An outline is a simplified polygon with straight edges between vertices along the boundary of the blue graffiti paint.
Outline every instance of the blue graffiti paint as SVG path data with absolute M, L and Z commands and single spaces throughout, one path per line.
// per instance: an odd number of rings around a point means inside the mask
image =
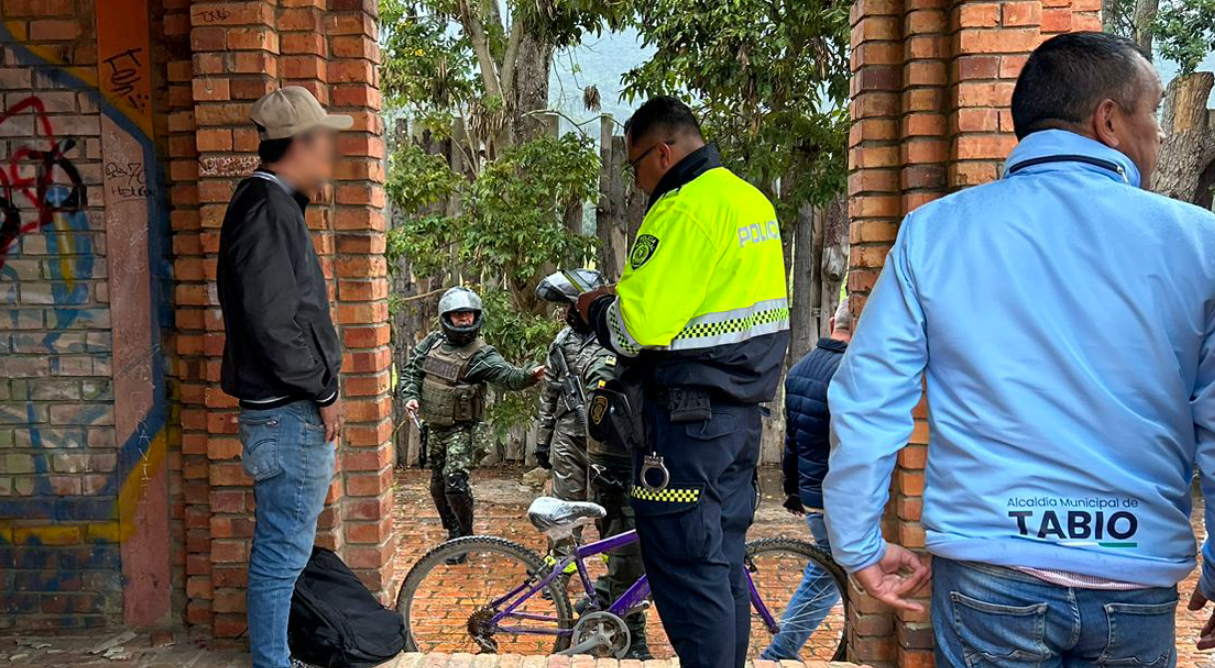
M 98 105 L 101 112 L 123 131 L 139 141 L 147 168 L 148 218 L 147 253 L 153 273 L 150 297 L 159 317 L 151 320 L 150 341 L 160 342 L 162 328 L 171 327 L 173 320 L 171 296 L 172 267 L 166 241 L 169 228 L 163 170 L 157 158 L 155 146 L 136 123 L 102 96 L 96 87 L 62 68 L 44 61 L 9 33 L 6 26 L 0 23 L 0 45 L 7 47 L 19 64 L 36 69 L 39 76 L 61 88 L 78 91 L 90 96 Z M 165 428 L 167 417 L 167 399 L 165 387 L 165 356 L 158 350 L 151 350 L 150 355 L 153 404 L 136 429 L 120 446 L 118 454 L 118 470 L 98 493 L 99 497 L 115 497 L 122 484 L 140 465 L 148 443 Z M 77 514 L 76 507 L 61 510 L 54 507 L 54 499 L 32 497 L 27 499 L 11 499 L 0 501 L 0 516 L 38 517 L 45 513 L 52 515 L 59 513 Z M 46 323 L 50 328 L 62 320 L 80 326 L 95 313 L 86 309 L 72 309 L 70 300 L 62 304 L 56 298 L 55 323 Z M 9 313 L 14 329 L 18 328 L 24 311 L 15 308 Z M 116 519 L 117 505 L 110 503 L 106 519 Z M 87 217 L 82 222 L 87 230 Z

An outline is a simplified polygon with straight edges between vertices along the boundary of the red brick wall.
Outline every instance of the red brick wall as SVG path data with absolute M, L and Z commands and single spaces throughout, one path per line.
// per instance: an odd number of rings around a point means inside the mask
M 123 479 L 114 424 L 111 317 L 104 208 L 101 118 L 95 88 L 71 80 L 71 72 L 95 72 L 97 63 L 91 0 L 8 0 L 0 6 L 2 55 L 0 70 L 0 270 L 0 626 L 36 629 L 98 626 L 122 619 L 117 495 Z
M 850 142 L 851 267 L 848 280 L 854 312 L 860 313 L 883 265 L 904 214 L 955 189 L 996 179 L 1001 164 L 1015 143 L 1008 108 L 1015 79 L 1030 50 L 1052 34 L 1073 30 L 1100 30 L 1100 0 L 1014 0 L 990 2 L 931 0 L 857 0 L 852 6 L 852 128 Z M 854 660 L 875 665 L 930 666 L 932 641 L 928 614 L 893 613 L 858 592 L 852 620 Z M 928 438 L 925 403 L 915 410 L 916 426 L 910 445 L 900 453 L 883 528 L 887 539 L 922 551 L 925 533 L 919 524 Z
M 304 85 L 333 110 L 355 116 L 355 127 L 340 136 L 342 159 L 335 181 L 310 209 L 308 220 L 329 284 L 344 349 L 342 395 L 347 414 L 336 478 L 319 525 L 319 543 L 337 548 L 374 590 L 386 596 L 392 564 L 390 402 L 383 174 L 375 3 L 355 0 L 273 0 L 246 2 L 107 0 L 107 10 L 120 6 L 128 29 L 101 34 L 106 53 L 140 38 L 152 53 L 131 76 L 124 61 L 99 61 L 99 32 L 92 0 L 2 0 L 0 143 L 0 197 L 17 202 L 24 225 L 37 220 L 39 205 L 11 193 L 13 180 L 37 178 L 38 168 L 20 149 L 49 151 L 43 116 L 56 137 L 77 141 L 63 156 L 77 171 L 88 202 L 70 210 L 55 209 L 0 253 L 0 450 L 0 628 L 185 622 L 217 637 L 238 637 L 245 629 L 244 592 L 253 500 L 250 482 L 240 467 L 234 401 L 217 387 L 224 334 L 214 286 L 219 227 L 233 187 L 256 166 L 257 137 L 247 117 L 253 100 L 284 84 Z M 111 117 L 131 122 L 145 152 L 133 159 L 126 131 L 103 136 Z M 143 191 L 131 191 L 132 159 L 147 173 Z M 11 108 L 33 95 L 47 107 L 42 111 Z M 137 397 L 115 396 L 110 384 L 135 387 Z M 72 185 L 68 174 L 58 169 L 47 183 Z M 126 239 L 146 228 L 149 248 Z M 131 218 L 147 200 L 147 223 Z M 107 254 L 107 239 L 114 234 L 124 242 Z M 157 342 L 127 341 L 150 333 Z M 9 321 L 20 324 L 20 335 L 10 334 Z M 146 315 L 151 325 L 131 326 Z

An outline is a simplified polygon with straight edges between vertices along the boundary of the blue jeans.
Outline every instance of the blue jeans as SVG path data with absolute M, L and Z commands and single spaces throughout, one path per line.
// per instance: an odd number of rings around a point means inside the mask
M 247 598 L 247 613 L 253 668 L 290 668 L 287 634 L 291 599 L 295 583 L 310 557 L 314 542 L 317 519 L 323 508 L 333 473 L 335 458 L 334 447 L 325 440 L 324 427 L 317 408 L 311 401 L 299 401 L 277 408 L 265 410 L 242 410 L 239 419 L 243 469 L 253 478 L 256 505 L 254 534 L 249 563 Z
M 1055 586 L 1027 574 L 1000 567 L 933 558 L 932 609 L 937 667 L 1002 668 L 1080 668 L 1112 666 L 1170 668 L 1176 664 L 1174 624 L 1178 596 L 1176 587 L 1116 591 Z
M 811 562 L 806 566 L 802 580 L 781 617 L 779 632 L 761 655 L 763 659 L 777 661 L 785 659 L 796 660 L 802 647 L 841 597 L 838 587 L 830 575 Z M 830 555 L 830 546 L 822 512 L 810 512 L 805 515 L 806 523 L 818 547 Z

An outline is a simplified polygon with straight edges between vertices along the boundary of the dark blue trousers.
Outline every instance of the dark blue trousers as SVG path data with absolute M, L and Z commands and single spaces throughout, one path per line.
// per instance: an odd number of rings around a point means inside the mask
M 648 435 L 647 452 L 637 454 L 636 467 L 638 474 L 645 454 L 658 450 L 671 476 L 668 488 L 656 493 L 636 484 L 631 492 L 642 555 L 659 615 L 683 668 L 741 668 L 745 663 L 750 626 L 749 591 L 743 566 L 745 535 L 752 521 L 756 502 L 755 474 L 761 435 L 761 418 L 759 405 L 712 404 L 712 418 L 694 422 L 672 422 L 667 407 L 648 400 L 645 406 Z

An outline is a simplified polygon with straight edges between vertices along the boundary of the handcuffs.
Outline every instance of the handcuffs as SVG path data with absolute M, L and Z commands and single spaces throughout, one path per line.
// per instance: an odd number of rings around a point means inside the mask
M 639 475 L 639 479 L 641 484 L 646 490 L 654 492 L 665 490 L 670 482 L 670 473 L 664 463 L 663 457 L 656 452 L 644 456 L 642 466 Z M 649 475 L 651 471 L 658 471 L 662 478 L 658 484 L 651 484 Z

